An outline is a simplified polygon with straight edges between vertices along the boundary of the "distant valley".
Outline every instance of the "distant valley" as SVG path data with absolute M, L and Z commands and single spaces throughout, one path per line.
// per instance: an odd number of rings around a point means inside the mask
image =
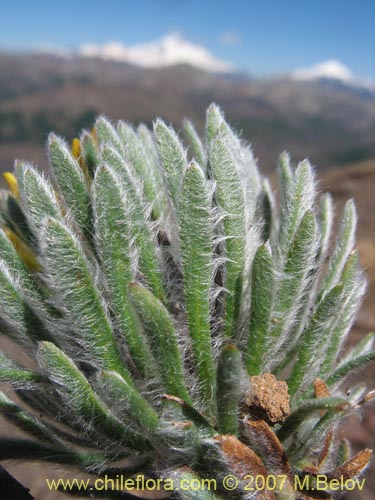
M 184 116 L 189 117 L 202 133 L 205 109 L 212 102 L 220 103 L 228 119 L 252 145 L 261 167 L 267 170 L 273 169 L 280 151 L 288 150 L 295 161 L 308 157 L 320 170 L 374 157 L 374 102 L 372 89 L 334 78 L 293 78 L 288 76 L 276 78 L 256 79 L 234 71 L 222 73 L 209 72 L 187 64 L 170 65 L 156 68 L 138 66 L 105 58 L 80 56 L 60 57 L 49 54 L 11 54 L 2 52 L 0 56 L 0 170 L 11 169 L 15 157 L 29 160 L 44 167 L 46 163 L 44 148 L 47 133 L 52 130 L 70 141 L 81 128 L 91 128 L 96 114 L 104 114 L 113 120 L 122 119 L 136 123 L 145 122 L 150 126 L 154 117 L 161 116 L 179 129 Z

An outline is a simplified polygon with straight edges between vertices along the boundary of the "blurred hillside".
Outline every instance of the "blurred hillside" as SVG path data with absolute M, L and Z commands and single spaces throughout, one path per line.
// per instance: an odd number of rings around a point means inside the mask
M 342 165 L 375 157 L 374 134 L 372 129 L 374 112 L 373 97 L 368 89 L 344 84 L 334 80 L 299 81 L 288 78 L 254 80 L 244 75 L 233 73 L 222 75 L 207 72 L 188 65 L 180 65 L 163 68 L 146 68 L 113 61 L 78 57 L 60 58 L 45 54 L 19 55 L 0 53 L 0 170 L 8 170 L 12 168 L 14 158 L 26 159 L 45 167 L 44 145 L 48 132 L 52 130 L 70 140 L 82 128 L 91 127 L 95 116 L 102 113 L 113 119 L 121 118 L 137 123 L 142 121 L 149 124 L 157 116 L 161 116 L 180 129 L 183 116 L 187 116 L 200 128 L 203 122 L 205 109 L 213 100 L 221 105 L 231 123 L 250 141 L 263 169 L 272 169 L 280 152 L 287 149 L 295 160 L 307 157 L 321 169 Z

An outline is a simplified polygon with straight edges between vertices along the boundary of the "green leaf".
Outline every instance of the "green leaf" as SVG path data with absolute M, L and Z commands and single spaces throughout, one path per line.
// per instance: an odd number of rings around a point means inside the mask
M 126 378 L 130 378 L 121 358 L 116 343 L 104 301 L 94 282 L 95 271 L 87 259 L 77 238 L 68 227 L 53 219 L 49 219 L 45 223 L 42 231 L 41 240 L 43 244 L 42 253 L 50 282 L 50 286 L 54 289 L 56 303 L 69 320 L 69 325 L 75 332 L 87 355 L 91 357 L 92 361 L 104 368 L 117 371 Z
M 236 162 L 238 165 L 240 176 L 244 191 L 245 207 L 245 212 L 247 227 L 251 227 L 262 223 L 258 218 L 257 210 L 258 206 L 258 201 L 261 195 L 263 186 L 265 189 L 263 192 L 264 198 L 270 205 L 270 211 L 272 211 L 272 192 L 270 188 L 267 191 L 267 186 L 266 182 L 262 187 L 262 180 L 258 170 L 257 164 L 250 146 L 242 145 L 233 131 L 230 132 L 235 140 L 234 142 L 233 149 L 236 155 Z M 269 212 L 268 217 L 272 214 Z M 271 223 L 269 219 L 267 223 Z
M 257 375 L 261 373 L 263 367 L 265 354 L 269 345 L 268 337 L 270 321 L 270 311 L 272 307 L 275 278 L 273 266 L 273 261 L 269 245 L 263 244 L 258 249 L 253 260 L 251 274 L 251 308 L 247 351 L 245 359 L 247 370 L 250 375 Z
M 288 224 L 288 220 L 294 193 L 294 173 L 290 164 L 290 157 L 288 153 L 284 151 L 279 157 L 278 168 L 278 173 L 280 188 L 280 219 L 278 241 L 278 245 L 282 244 L 285 248 L 286 243 L 286 235 Z M 285 253 L 285 249 L 277 248 L 280 253 Z
M 312 371 L 313 366 L 321 363 L 327 343 L 327 338 L 330 334 L 326 327 L 329 320 L 336 311 L 339 306 L 342 299 L 342 286 L 337 285 L 324 297 L 318 305 L 308 324 L 302 334 L 296 362 L 291 375 L 288 380 L 289 393 L 293 396 L 302 384 L 307 378 L 310 380 L 314 378 L 314 371 Z
M 30 216 L 36 231 L 40 231 L 43 219 L 48 216 L 61 220 L 62 219 L 62 215 L 60 207 L 52 186 L 45 178 L 28 165 L 23 171 L 23 178 L 21 195 L 27 208 L 28 214 Z
M 365 289 L 365 283 L 362 279 L 358 255 L 356 252 L 351 254 L 348 258 L 342 273 L 341 282 L 343 289 L 340 305 L 335 315 L 332 315 L 332 319 L 330 327 L 331 332 L 327 344 L 324 360 L 321 366 L 320 373 L 320 377 L 324 378 L 332 369 L 336 360 L 340 355 L 341 348 L 347 336 L 354 321 L 362 299 Z
M 187 421 L 193 423 L 195 427 L 199 432 L 199 436 L 202 438 L 213 437 L 216 432 L 208 420 L 199 412 L 192 406 L 180 398 L 166 394 L 163 397 L 164 400 L 171 402 L 178 405 Z
M 51 336 L 42 323 L 40 319 L 27 302 L 19 285 L 17 278 L 13 276 L 8 268 L 2 260 L 0 260 L 0 313 L 2 333 L 13 337 L 22 344 L 29 347 L 38 340 L 50 340 Z
M 305 401 L 302 405 L 289 416 L 278 431 L 277 435 L 280 441 L 284 441 L 296 431 L 297 431 L 303 422 L 312 415 L 321 410 L 339 411 L 343 411 L 344 409 L 348 409 L 349 405 L 348 401 L 339 397 L 326 397 L 324 398 L 314 399 Z
M 25 387 L 45 380 L 43 376 L 39 373 L 21 368 L 11 361 L 5 354 L 0 351 L 0 382 L 6 382 L 11 383 L 12 387 L 16 386 Z
M 76 425 L 75 420 L 72 424 L 72 416 L 69 411 L 65 411 L 65 405 L 57 392 L 55 391 L 53 386 L 47 378 L 43 375 L 44 380 L 47 380 L 47 383 L 41 384 L 35 384 L 31 387 L 21 388 L 15 386 L 15 392 L 22 402 L 32 409 L 34 414 L 36 414 L 48 417 L 48 422 L 51 422 L 55 433 L 60 429 L 62 433 L 60 425 L 64 425 L 74 430 L 69 436 L 76 438 L 77 445 L 84 441 L 86 446 L 90 446 L 90 445 L 87 439 L 82 439 L 78 442 L 78 437 L 77 432 L 82 432 L 84 427 Z M 45 425 L 50 425 L 45 419 L 44 422 Z M 58 420 L 56 422 L 56 416 L 58 416 Z M 34 355 L 35 358 L 36 351 Z
M 206 137 L 207 147 L 209 148 L 212 142 L 219 134 L 222 128 L 222 126 L 225 121 L 220 109 L 217 105 L 211 104 L 207 110 L 206 115 Z
M 165 221 L 170 210 L 170 203 L 166 184 L 159 160 L 157 149 L 151 131 L 144 125 L 142 124 L 138 127 L 137 132 L 138 136 L 143 148 L 148 164 L 155 187 L 155 197 L 152 203 L 154 218 Z
M 334 251 L 329 261 L 329 268 L 322 284 L 320 293 L 321 295 L 326 291 L 327 291 L 339 282 L 343 268 L 344 268 L 346 261 L 352 250 L 354 244 L 357 219 L 356 209 L 353 200 L 349 200 L 345 206 L 339 235 L 336 242 Z
M 221 138 L 225 143 L 233 158 L 235 166 L 241 182 L 241 186 L 244 198 L 246 222 L 250 227 L 254 222 L 253 218 L 255 213 L 257 199 L 261 188 L 261 181 L 258 169 L 250 146 L 241 143 L 239 138 L 227 122 L 220 108 L 215 105 L 211 105 L 207 111 L 206 124 L 207 148 L 209 153 L 217 138 Z M 212 177 L 212 165 L 209 157 L 209 176 Z
M 213 142 L 209 157 L 213 178 L 216 182 L 215 199 L 223 214 L 223 229 L 225 241 L 225 249 L 224 253 L 226 260 L 224 281 L 225 293 L 225 333 L 227 337 L 234 337 L 239 317 L 243 279 L 243 270 L 245 258 L 246 229 L 245 224 L 245 206 L 243 188 L 237 166 L 227 141 L 219 137 Z
M 26 296 L 31 297 L 39 302 L 41 295 L 36 283 L 31 276 L 23 261 L 18 254 L 14 246 L 1 228 L 0 229 L 0 258 L 4 263 L 15 283 L 17 282 L 22 288 Z
M 72 155 L 66 144 L 59 138 L 53 134 L 49 134 L 48 145 L 50 162 L 53 174 L 59 189 L 66 203 L 66 207 L 73 216 L 78 225 L 85 234 L 89 236 L 91 228 L 91 213 L 89 193 L 87 187 L 84 175 L 77 161 Z
M 96 144 L 92 135 L 86 132 L 83 132 L 80 137 L 81 147 L 81 152 L 83 160 L 86 166 L 91 177 L 95 177 L 94 176 L 96 169 L 99 164 L 99 156 Z
M 322 437 L 332 430 L 339 420 L 340 418 L 339 413 L 335 411 L 326 411 L 324 414 L 313 427 L 309 426 L 308 431 L 304 433 L 302 437 L 293 442 L 287 451 L 288 456 L 292 462 L 297 462 L 303 460 L 312 449 L 316 449 L 318 442 L 321 446 Z
M 129 296 L 140 321 L 149 340 L 150 348 L 158 366 L 159 372 L 166 392 L 189 402 L 191 401 L 185 386 L 185 381 L 181 357 L 177 341 L 177 337 L 172 319 L 163 304 L 149 291 L 140 285 L 132 282 L 129 287 Z
M 339 366 L 326 380 L 327 385 L 331 387 L 335 385 L 345 377 L 349 374 L 353 373 L 360 368 L 364 368 L 366 365 L 375 360 L 375 350 L 363 354 L 355 357 L 354 357 Z
M 338 452 L 337 450 L 336 466 L 338 467 L 350 459 L 351 455 L 351 448 L 349 442 L 345 439 L 339 443 Z
M 131 246 L 137 258 L 137 262 L 132 263 L 142 274 L 146 282 L 157 297 L 166 304 L 166 299 L 162 277 L 160 257 L 156 237 L 151 227 L 148 217 L 148 212 L 147 207 L 144 203 L 131 175 L 127 165 L 113 149 L 105 147 L 102 153 L 103 159 L 107 165 L 111 167 L 117 175 L 124 199 L 121 205 L 125 211 L 125 216 L 129 229 Z
M 54 442 L 53 436 L 46 426 L 39 421 L 39 420 L 29 413 L 21 408 L 8 398 L 5 394 L 0 391 L 0 409 L 1 415 L 14 425 L 33 437 L 44 442 Z
M 14 196 L 10 194 L 6 194 L 4 197 L 2 215 L 6 226 L 16 234 L 20 239 L 23 242 L 33 250 L 37 248 L 37 239 L 29 224 L 24 210 Z
M 120 121 L 118 125 L 118 131 L 123 143 L 125 151 L 125 157 L 127 161 L 132 167 L 134 173 L 143 188 L 144 199 L 153 206 L 153 212 L 156 218 L 160 217 L 161 207 L 159 197 L 160 191 L 163 187 L 159 168 L 159 175 L 157 175 L 157 171 L 151 158 L 147 155 L 147 151 L 143 147 L 142 142 L 132 127 L 124 122 Z
M 152 359 L 128 300 L 127 293 L 129 283 L 133 280 L 134 266 L 130 253 L 130 242 L 132 235 L 129 226 L 129 211 L 126 207 L 127 197 L 122 188 L 119 178 L 109 167 L 101 166 L 96 172 L 93 188 L 93 208 L 95 216 L 95 230 L 96 244 L 108 284 L 110 293 L 111 305 L 116 315 L 134 363 L 142 376 L 151 375 L 153 367 Z
M 210 306 L 211 278 L 213 271 L 212 255 L 213 239 L 213 227 L 211 209 L 211 199 L 203 173 L 197 163 L 192 162 L 184 174 L 178 211 L 178 215 L 180 226 L 180 237 L 181 255 L 187 316 L 195 363 L 196 364 L 201 396 L 205 406 L 212 407 L 215 387 L 215 376 L 214 361 L 211 343 L 210 330 Z
M 49 294 L 45 285 L 41 283 L 36 274 L 31 274 L 29 269 L 25 265 L 24 258 L 20 257 L 21 251 L 16 249 L 4 232 L 0 228 L 0 259 L 5 265 L 9 273 L 9 278 L 13 283 L 18 292 L 20 306 L 19 311 L 23 310 L 23 320 L 28 324 L 28 328 L 31 328 L 30 333 L 35 332 L 38 339 L 51 339 L 51 335 L 47 333 L 48 325 L 48 321 L 54 321 L 56 311 L 47 302 Z
M 131 419 L 140 428 L 149 432 L 155 432 L 159 424 L 159 419 L 157 414 L 152 407 L 133 386 L 128 384 L 120 375 L 115 372 L 102 371 L 100 378 L 101 384 L 104 384 L 105 392 L 105 396 L 107 400 L 112 402 L 114 410 L 121 421 L 126 421 Z
M 371 351 L 374 343 L 375 335 L 372 331 L 366 335 L 356 344 L 351 348 L 350 348 L 346 354 L 341 360 L 338 366 L 339 367 L 344 364 L 359 356 L 365 355 Z
M 233 345 L 229 344 L 223 347 L 219 358 L 217 372 L 217 383 L 218 429 L 221 434 L 238 434 L 238 408 L 241 391 L 241 386 L 240 382 L 241 378 L 242 365 L 241 352 Z
M 310 281 L 310 271 L 316 258 L 317 230 L 315 218 L 311 211 L 307 211 L 303 217 L 293 239 L 289 244 L 289 249 L 285 259 L 285 263 L 280 278 L 275 285 L 275 296 L 271 322 L 270 337 L 271 343 L 276 341 L 276 345 L 268 352 L 267 360 L 273 367 L 278 360 L 275 356 L 275 352 L 284 350 L 286 345 L 290 345 L 291 341 L 292 327 L 296 314 L 300 307 L 304 292 L 309 285 Z
M 137 133 L 140 140 L 147 156 L 152 163 L 157 166 L 161 174 L 159 163 L 158 152 L 154 140 L 152 132 L 149 130 L 145 124 L 141 123 L 137 129 Z
M 66 450 L 60 446 L 50 446 L 36 442 L 18 438 L 0 438 L 0 460 L 7 460 L 11 459 L 22 460 L 36 460 L 64 464 L 70 464 L 72 465 L 80 463 L 79 456 L 74 453 L 74 452 Z
M 206 172 L 207 162 L 207 156 L 202 143 L 193 125 L 190 120 L 184 119 L 183 125 L 184 131 L 189 141 L 192 151 L 192 156 L 201 167 L 204 173 Z
M 261 202 L 261 213 L 260 217 L 262 221 L 262 238 L 265 243 L 269 240 L 273 240 L 274 235 L 277 231 L 277 219 L 275 207 L 275 202 L 273 192 L 268 180 L 264 180 L 262 185 Z
M 294 174 L 291 171 L 289 164 L 289 157 L 285 154 L 280 157 L 280 178 L 282 190 L 282 215 L 280 227 L 279 242 L 279 251 L 281 256 L 281 260 L 287 256 L 290 249 L 290 245 L 307 211 L 311 211 L 313 207 L 315 198 L 315 188 L 314 175 L 311 167 L 307 159 L 299 164 Z
M 332 230 L 333 220 L 333 206 L 332 197 L 328 192 L 322 196 L 320 204 L 320 221 L 321 243 L 320 262 L 323 262 L 325 257 L 327 254 L 329 247 Z
M 171 198 L 175 206 L 178 205 L 181 186 L 182 177 L 187 164 L 186 152 L 185 152 L 177 135 L 172 128 L 168 127 L 163 121 L 157 120 L 154 125 L 154 133 L 160 157 Z
M 101 152 L 101 158 L 103 163 L 113 169 L 116 174 L 121 180 L 122 183 L 134 192 L 134 196 L 140 197 L 140 192 L 138 188 L 135 184 L 135 180 L 131 172 L 130 166 L 126 163 L 124 159 L 119 153 L 113 146 L 103 145 Z
M 109 146 L 116 150 L 121 157 L 124 158 L 124 147 L 120 138 L 116 130 L 109 120 L 104 117 L 105 116 L 100 116 L 95 123 L 95 128 L 96 136 L 99 146 L 103 147 L 105 146 Z
M 102 401 L 99 400 L 86 378 L 69 357 L 53 344 L 48 342 L 43 342 L 39 344 L 38 358 L 39 364 L 53 384 L 59 394 L 71 413 L 77 420 L 86 424 L 88 436 L 90 433 L 90 427 L 106 435 L 112 439 L 117 440 L 126 445 L 136 449 L 139 448 L 148 447 L 147 440 L 124 426 L 111 414 Z
M 33 441 L 17 438 L 0 438 L 0 460 L 22 460 L 48 462 L 61 464 L 76 465 L 87 465 L 100 464 L 104 459 L 103 455 L 91 455 L 83 453 L 77 453 L 73 450 L 64 448 L 61 444 L 54 446 L 43 444 Z

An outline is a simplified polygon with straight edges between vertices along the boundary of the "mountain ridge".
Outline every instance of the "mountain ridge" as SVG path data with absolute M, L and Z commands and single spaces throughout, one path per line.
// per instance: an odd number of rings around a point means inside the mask
M 202 120 L 206 108 L 212 102 L 217 102 L 224 110 L 229 121 L 241 132 L 245 140 L 252 142 L 255 154 L 267 168 L 273 168 L 281 151 L 287 149 L 297 161 L 306 157 L 323 168 L 373 157 L 374 143 L 373 131 L 372 94 L 342 85 L 286 78 L 258 79 L 245 75 L 231 73 L 217 74 L 184 64 L 155 68 L 145 68 L 117 61 L 87 58 L 61 58 L 45 54 L 12 54 L 0 52 L 0 167 L 9 169 L 14 157 L 25 158 L 40 164 L 45 161 L 43 147 L 48 131 L 53 130 L 71 140 L 80 128 L 91 127 L 96 114 L 106 114 L 112 121 L 120 118 L 137 123 L 145 122 L 149 125 L 156 116 L 161 116 L 180 130 L 183 116 L 190 118 L 202 133 Z
M 101 44 L 91 43 L 85 43 L 72 50 L 48 46 L 40 48 L 38 52 L 63 57 L 77 57 L 109 60 L 131 64 L 146 68 L 161 68 L 181 64 L 188 64 L 206 71 L 216 73 L 231 73 L 237 71 L 236 66 L 215 56 L 202 46 L 191 42 L 185 39 L 178 33 L 170 33 L 158 39 L 150 42 L 128 46 L 118 41 L 112 41 Z
M 86 58 L 113 61 L 129 64 L 144 68 L 163 68 L 176 65 L 187 64 L 211 73 L 233 74 L 232 75 L 249 73 L 231 62 L 218 58 L 203 46 L 192 42 L 186 39 L 178 32 L 172 32 L 150 42 L 126 46 L 120 41 L 111 41 L 100 44 L 94 43 L 85 43 L 73 49 L 48 45 L 35 50 L 35 53 L 50 55 L 63 58 Z M 271 75 L 267 78 L 290 78 L 294 80 L 307 81 L 332 80 L 354 87 L 362 87 L 374 90 L 375 86 L 374 81 L 356 76 L 352 70 L 336 59 L 328 59 L 307 67 L 296 69 L 281 75 L 277 74 Z

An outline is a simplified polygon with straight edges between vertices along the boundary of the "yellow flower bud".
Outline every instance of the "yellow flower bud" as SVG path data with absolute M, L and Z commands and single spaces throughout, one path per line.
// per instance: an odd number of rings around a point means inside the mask
M 8 188 L 14 196 L 18 199 L 19 197 L 19 193 L 18 182 L 15 176 L 10 172 L 6 172 L 2 174 L 8 186 Z
M 74 138 L 72 142 L 72 146 L 71 149 L 73 157 L 77 159 L 81 156 L 81 144 L 79 139 L 78 138 Z
M 97 134 L 96 129 L 94 126 L 91 130 L 91 133 L 92 139 L 96 145 L 98 143 L 97 138 Z
M 11 229 L 5 228 L 4 231 L 7 236 L 13 245 L 19 256 L 30 270 L 35 271 L 40 271 L 41 267 L 34 253 Z
M 74 138 L 72 142 L 72 146 L 71 149 L 73 157 L 77 160 L 85 176 L 86 180 L 89 185 L 91 181 L 87 166 L 82 155 L 82 149 L 80 140 L 78 138 Z

